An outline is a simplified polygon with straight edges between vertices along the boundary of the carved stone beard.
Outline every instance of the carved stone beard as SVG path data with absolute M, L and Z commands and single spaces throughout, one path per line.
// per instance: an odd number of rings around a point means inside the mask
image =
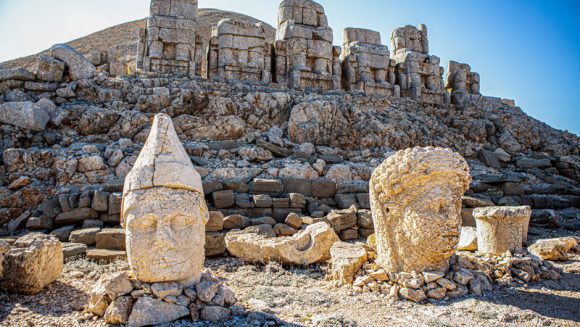
M 375 228 L 377 235 L 377 263 L 390 272 L 410 272 L 414 270 L 419 272 L 432 270 L 443 271 L 448 270 L 449 259 L 454 253 L 458 243 L 461 224 L 461 192 L 453 189 L 454 183 L 450 183 L 449 178 L 456 178 L 452 176 L 443 176 L 437 180 L 426 179 L 417 183 L 400 194 L 395 196 L 387 203 L 380 203 L 380 209 L 375 219 Z M 371 188 L 371 201 L 379 201 Z
M 129 192 L 124 200 L 124 208 L 126 227 L 126 238 L 128 259 L 132 270 L 138 280 L 149 283 L 175 281 L 187 286 L 197 283 L 201 276 L 205 255 L 205 225 L 209 214 L 203 195 L 192 191 L 160 187 L 151 189 Z

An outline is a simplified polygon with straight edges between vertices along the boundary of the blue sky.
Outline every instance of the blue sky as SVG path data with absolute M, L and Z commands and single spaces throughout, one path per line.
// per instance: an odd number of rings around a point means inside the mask
M 483 94 L 513 99 L 530 115 L 558 128 L 580 134 L 580 69 L 580 0 L 407 0 L 403 1 L 381 0 L 319 0 L 327 12 L 331 26 L 335 32 L 335 43 L 340 43 L 343 27 L 363 27 L 380 31 L 387 45 L 390 31 L 399 26 L 424 23 L 428 26 L 431 53 L 441 57 L 444 68 L 452 60 L 469 63 L 473 70 L 481 74 Z M 147 16 L 149 0 L 0 0 L 0 62 L 38 52 L 56 43 L 68 41 L 117 24 Z M 210 7 L 245 13 L 272 24 L 276 23 L 278 0 L 199 0 L 200 7 Z

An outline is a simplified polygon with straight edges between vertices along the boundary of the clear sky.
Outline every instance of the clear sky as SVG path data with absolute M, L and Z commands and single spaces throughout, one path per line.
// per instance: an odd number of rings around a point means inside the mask
M 343 27 L 362 27 L 381 31 L 384 43 L 389 43 L 389 34 L 394 28 L 408 24 L 416 25 L 423 23 L 428 26 L 431 54 L 441 57 L 444 68 L 452 60 L 469 63 L 473 70 L 481 74 L 483 94 L 513 99 L 530 115 L 560 129 L 566 129 L 579 135 L 580 129 L 580 0 L 356 0 L 319 0 L 326 9 L 330 24 L 335 32 L 335 44 L 340 43 Z M 68 41 L 114 25 L 148 16 L 149 0 L 0 0 L 0 62 L 38 52 L 56 43 Z M 244 13 L 275 25 L 279 0 L 199 0 L 200 7 L 222 9 Z

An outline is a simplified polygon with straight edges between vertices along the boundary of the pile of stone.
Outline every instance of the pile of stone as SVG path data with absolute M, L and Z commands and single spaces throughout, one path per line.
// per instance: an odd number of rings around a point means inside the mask
M 481 296 L 488 291 L 492 291 L 494 285 L 506 287 L 526 287 L 530 283 L 539 282 L 543 280 L 559 280 L 561 276 L 561 270 L 555 267 L 547 261 L 541 260 L 535 256 L 522 252 L 514 254 L 507 252 L 500 256 L 477 255 L 463 252 L 452 258 L 449 272 L 427 271 L 421 273 L 414 271 L 410 272 L 388 273 L 373 261 L 363 262 L 362 267 L 353 277 L 352 290 L 357 293 L 378 292 L 393 300 L 404 299 L 415 302 L 421 302 L 427 300 L 446 300 L 471 294 Z M 371 258 L 377 254 L 371 252 L 367 254 Z
M 232 314 L 230 308 L 236 303 L 235 294 L 207 271 L 203 274 L 199 283 L 191 287 L 182 287 L 177 282 L 143 283 L 132 277 L 130 273 L 120 272 L 110 275 L 101 277 L 97 284 L 90 294 L 89 302 L 85 309 L 88 312 L 103 318 L 106 323 L 115 325 L 124 324 L 131 326 L 147 326 L 168 323 L 180 319 L 193 322 L 206 321 L 216 324 L 228 320 Z

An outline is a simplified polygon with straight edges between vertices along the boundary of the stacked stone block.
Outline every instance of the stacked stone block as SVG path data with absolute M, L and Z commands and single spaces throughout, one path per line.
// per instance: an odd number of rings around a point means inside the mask
M 223 80 L 244 80 L 269 84 L 271 81 L 271 67 L 272 45 L 266 41 L 267 35 L 267 31 L 262 23 L 255 24 L 243 21 L 230 19 L 225 19 L 220 21 L 218 25 L 213 30 L 208 53 L 208 78 L 218 77 Z
M 396 62 L 396 73 L 397 83 L 401 89 L 401 95 L 425 102 L 430 103 L 443 105 L 448 103 L 448 95 L 444 88 L 443 77 L 443 67 L 440 67 L 440 58 L 429 54 L 429 47 L 427 29 L 426 25 L 421 25 L 417 28 L 413 26 L 408 25 L 394 30 L 391 35 L 391 40 L 393 52 L 393 57 Z
M 198 6 L 197 0 L 151 0 L 150 15 L 147 22 L 147 28 L 140 30 L 137 63 L 137 68 L 148 72 L 175 73 L 187 74 L 192 77 L 199 75 L 201 55 L 196 43 L 197 37 L 196 32 L 197 28 Z
M 395 62 L 390 60 L 390 53 L 387 46 L 381 44 L 381 40 L 380 33 L 372 30 L 353 28 L 346 28 L 343 32 L 343 51 L 341 57 L 343 68 L 344 84 L 345 90 L 364 92 L 368 94 L 378 94 L 388 96 L 400 96 L 400 89 L 394 85 L 396 81 L 395 70 Z
M 328 21 L 323 6 L 311 0 L 285 0 L 280 4 L 276 48 L 276 78 L 278 83 L 286 84 L 291 88 L 303 89 L 312 88 L 327 90 L 340 88 L 340 70 L 339 57 L 341 52 L 340 47 L 333 47 L 333 31 L 328 25 Z

